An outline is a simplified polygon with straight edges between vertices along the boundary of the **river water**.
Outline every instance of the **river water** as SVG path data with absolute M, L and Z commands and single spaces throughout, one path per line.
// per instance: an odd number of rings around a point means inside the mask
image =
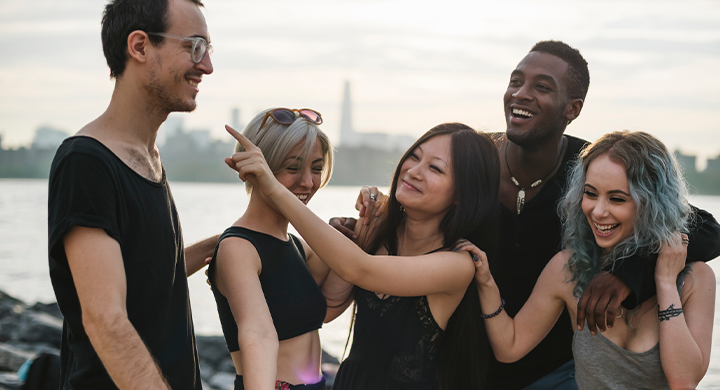
M 47 269 L 47 181 L 40 179 L 0 179 L 0 289 L 31 304 L 37 301 L 50 302 L 55 300 Z M 248 198 L 241 184 L 214 183 L 178 183 L 170 183 L 180 216 L 186 245 L 221 232 L 241 215 L 247 205 Z M 196 333 L 200 335 L 222 335 L 221 329 L 213 297 L 201 271 L 188 279 Z M 331 186 L 320 190 L 309 204 L 310 208 L 325 221 L 334 216 L 352 216 L 358 213 L 353 209 L 358 187 Z M 349 317 L 347 313 L 321 329 L 321 339 L 325 350 L 338 357 L 342 355 L 349 328 Z M 716 303 L 713 348 L 709 370 L 698 389 L 720 389 L 720 281 Z M 692 196 L 691 203 L 712 213 L 720 217 L 720 196 Z M 716 274 L 720 276 L 720 259 L 710 263 Z

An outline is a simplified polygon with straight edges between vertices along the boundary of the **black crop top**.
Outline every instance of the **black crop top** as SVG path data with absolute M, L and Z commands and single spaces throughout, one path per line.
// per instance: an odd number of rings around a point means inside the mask
M 291 240 L 285 241 L 269 235 L 244 228 L 234 226 L 225 230 L 218 240 L 208 274 L 227 346 L 230 352 L 239 351 L 237 325 L 227 300 L 217 288 L 215 281 L 215 260 L 220 242 L 227 237 L 238 237 L 249 241 L 256 249 L 261 259 L 262 269 L 259 277 L 262 289 L 280 341 L 295 337 L 320 328 L 325 318 L 327 307 L 326 301 L 306 264 L 304 249 L 298 238 L 289 233 Z

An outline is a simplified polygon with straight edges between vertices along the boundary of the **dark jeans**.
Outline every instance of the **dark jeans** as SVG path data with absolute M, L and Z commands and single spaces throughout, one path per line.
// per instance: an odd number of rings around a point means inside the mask
M 570 360 L 552 372 L 541 378 L 532 384 L 522 390 L 577 390 L 578 388 L 575 378 L 575 371 L 574 360 Z

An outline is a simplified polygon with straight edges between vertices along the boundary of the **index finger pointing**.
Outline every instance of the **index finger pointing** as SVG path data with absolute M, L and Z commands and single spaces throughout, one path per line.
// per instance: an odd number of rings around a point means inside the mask
M 224 125 L 228 133 L 236 139 L 243 147 L 247 152 L 256 146 L 250 141 L 242 134 L 228 125 Z

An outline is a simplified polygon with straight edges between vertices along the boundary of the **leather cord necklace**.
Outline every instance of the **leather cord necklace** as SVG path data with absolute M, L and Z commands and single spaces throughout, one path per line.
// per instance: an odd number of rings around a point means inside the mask
M 505 146 L 505 152 L 504 150 L 506 166 L 511 177 L 511 180 L 516 187 L 520 188 L 517 195 L 516 205 L 517 209 L 517 214 L 519 215 L 525 203 L 526 192 L 525 188 L 521 186 L 517 179 L 515 178 L 510 169 L 507 157 L 507 149 L 508 141 Z M 556 162 L 548 173 L 540 179 L 533 182 L 530 186 L 530 188 L 534 188 L 540 185 L 556 168 L 561 160 L 563 150 L 565 146 L 566 138 L 563 138 L 563 143 L 560 149 Z

